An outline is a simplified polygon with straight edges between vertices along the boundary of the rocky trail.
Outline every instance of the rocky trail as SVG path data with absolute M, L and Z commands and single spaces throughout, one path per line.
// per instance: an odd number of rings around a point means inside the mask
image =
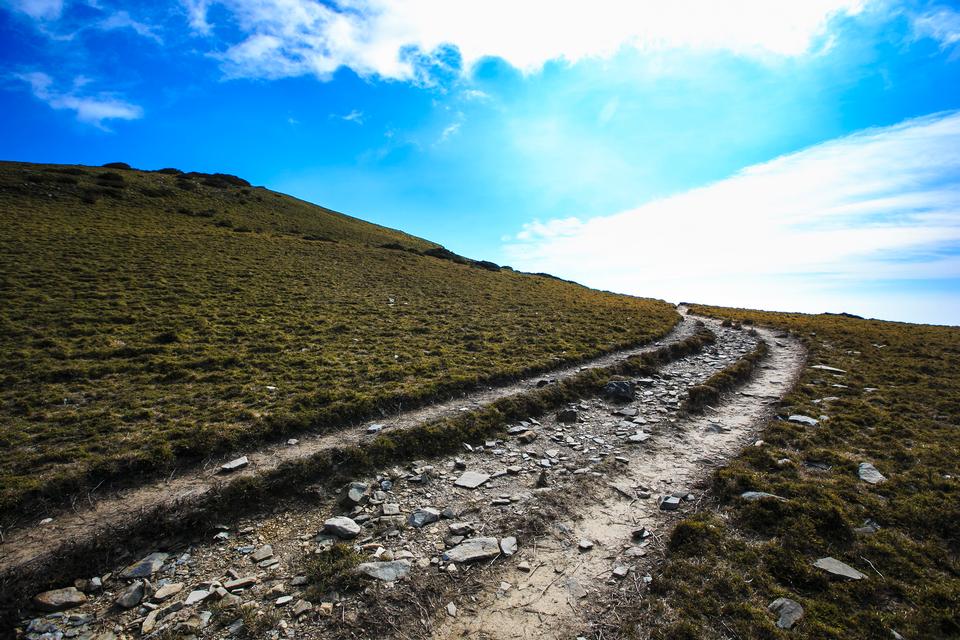
M 744 331 L 704 319 L 718 339 L 700 352 L 659 367 L 657 374 L 615 385 L 605 397 L 587 398 L 546 416 L 511 423 L 504 439 L 464 443 L 459 454 L 384 468 L 337 491 L 319 492 L 315 498 L 222 524 L 215 534 L 190 540 L 156 539 L 152 555 L 129 557 L 96 577 L 79 575 L 76 584 L 37 596 L 32 616 L 24 619 L 19 633 L 30 640 L 69 638 L 107 640 L 126 637 L 407 638 L 569 638 L 593 635 L 587 624 L 591 613 L 621 596 L 643 597 L 674 522 L 696 508 L 704 493 L 699 483 L 717 465 L 746 446 L 759 446 L 754 431 L 797 377 L 806 355 L 799 342 L 766 330 Z M 684 417 L 678 412 L 688 390 L 754 350 L 762 338 L 770 351 L 750 381 L 699 416 Z M 94 511 L 61 518 L 0 544 L 0 563 L 25 562 L 29 556 L 25 548 L 55 553 L 57 536 L 82 535 L 110 504 L 125 498 L 118 496 L 94 504 Z M 399 429 L 445 413 L 468 409 L 537 385 L 534 379 L 381 421 L 382 430 Z M 273 457 L 368 435 L 361 433 L 330 435 L 249 455 L 241 474 L 276 463 Z M 219 481 L 217 466 L 174 489 L 146 488 L 126 493 L 174 501 Z M 343 572 L 324 574 L 325 561 L 346 548 L 352 562 Z M 695 323 L 689 316 L 664 342 L 692 335 Z M 620 352 L 587 366 L 606 366 L 628 354 Z M 577 373 L 577 367 L 548 376 L 559 378 Z M 117 541 L 118 558 L 124 555 L 122 539 Z
M 268 445 L 252 452 L 210 459 L 199 468 L 176 473 L 162 481 L 110 493 L 102 489 L 76 498 L 72 509 L 3 532 L 0 548 L 0 575 L 57 553 L 59 549 L 96 536 L 102 532 L 122 532 L 126 525 L 134 523 L 146 513 L 201 502 L 206 496 L 215 494 L 230 483 L 264 475 L 288 462 L 307 458 L 323 450 L 369 440 L 377 434 L 408 428 L 448 415 L 471 410 L 535 387 L 543 380 L 563 380 L 586 368 L 605 367 L 634 355 L 682 340 L 694 332 L 694 323 L 685 318 L 664 338 L 649 345 L 614 352 L 581 364 L 562 368 L 544 375 L 527 378 L 511 384 L 484 389 L 442 402 L 384 417 L 376 422 L 353 429 L 349 428 L 316 434 L 306 433 L 295 439 Z

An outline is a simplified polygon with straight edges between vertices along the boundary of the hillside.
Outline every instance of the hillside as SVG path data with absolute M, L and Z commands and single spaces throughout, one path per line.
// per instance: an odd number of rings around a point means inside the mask
M 492 382 L 547 369 L 663 336 L 678 318 L 666 303 L 594 291 L 571 283 L 463 259 L 430 242 L 306 203 L 230 176 L 109 168 L 1 163 L 0 168 L 0 363 L 0 512 L 6 519 L 104 481 L 143 479 L 242 445 L 307 430 L 332 429 Z

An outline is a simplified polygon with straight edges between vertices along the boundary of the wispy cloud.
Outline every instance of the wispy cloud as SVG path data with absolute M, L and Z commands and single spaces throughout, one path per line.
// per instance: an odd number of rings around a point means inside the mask
M 66 92 L 55 89 L 53 79 L 47 74 L 40 72 L 31 72 L 15 76 L 29 85 L 34 96 L 54 109 L 73 111 L 79 121 L 92 125 L 105 131 L 109 131 L 104 122 L 108 120 L 134 120 L 143 117 L 143 111 L 141 107 L 127 102 L 109 93 L 100 92 L 94 95 L 82 95 L 80 90 L 89 83 L 89 78 L 80 77 L 76 80 L 72 89 Z
M 462 122 L 454 122 L 445 127 L 442 131 L 440 136 L 438 140 L 438 144 L 445 142 L 457 133 L 458 133 L 461 127 Z
M 528 270 L 553 272 L 591 285 L 644 295 L 792 309 L 828 304 L 830 292 L 858 290 L 880 281 L 941 280 L 960 278 L 960 112 L 948 112 L 908 121 L 896 126 L 868 130 L 747 168 L 725 180 L 613 215 L 583 220 L 568 218 L 527 224 L 504 248 L 514 265 Z
M 447 0 L 411 0 L 403 3 L 386 0 L 343 0 L 334 3 L 311 0 L 182 0 L 194 30 L 207 35 L 211 28 L 207 11 L 214 3 L 226 7 L 243 36 L 220 54 L 229 75 L 271 78 L 312 74 L 327 80 L 341 67 L 349 67 L 363 77 L 414 80 L 422 77 L 423 66 L 450 67 L 450 47 L 456 50 L 454 58 L 467 72 L 480 58 L 495 56 L 526 72 L 537 71 L 549 60 L 577 61 L 585 58 L 610 56 L 627 47 L 643 50 L 681 48 L 730 51 L 739 55 L 759 57 L 800 55 L 809 52 L 819 38 L 826 36 L 833 17 L 859 13 L 865 0 L 805 0 L 801 2 L 765 0 L 738 0 L 732 4 L 700 0 L 678 0 L 668 3 L 644 3 L 619 0 L 596 0 L 588 4 L 547 0 L 469 0 L 454 3 Z
M 162 44 L 163 41 L 159 33 L 159 28 L 140 21 L 133 19 L 127 11 L 119 11 L 109 15 L 97 25 L 99 29 L 106 31 L 122 29 L 130 29 L 138 35 Z
M 354 123 L 358 125 L 363 125 L 365 120 L 365 114 L 361 111 L 355 109 L 344 115 L 335 116 L 340 119 L 345 121 Z
M 64 3 L 63 0 L 8 0 L 3 4 L 8 4 L 17 10 L 35 19 L 42 20 L 54 20 L 59 18 L 63 10 Z
M 960 11 L 944 6 L 939 6 L 913 17 L 913 25 L 915 33 L 918 37 L 928 37 L 938 41 L 943 49 L 950 48 L 960 43 Z

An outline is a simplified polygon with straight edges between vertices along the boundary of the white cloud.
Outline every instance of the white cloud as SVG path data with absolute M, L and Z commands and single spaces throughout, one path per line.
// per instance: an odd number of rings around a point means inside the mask
M 942 48 L 948 48 L 960 42 L 960 12 L 947 7 L 938 7 L 930 11 L 913 17 L 913 25 L 915 33 L 918 37 L 927 37 L 932 38 L 940 42 Z
M 63 9 L 63 0 L 10 0 L 3 4 L 8 4 L 17 10 L 39 20 L 55 20 L 59 18 Z
M 803 310 L 823 310 L 825 304 L 856 304 L 855 299 L 840 297 L 840 291 L 865 290 L 872 284 L 900 280 L 960 278 L 960 140 L 960 112 L 949 112 L 911 120 L 896 126 L 865 131 L 747 168 L 728 179 L 610 216 L 582 221 L 574 218 L 528 223 L 504 249 L 512 265 L 531 271 L 547 271 L 597 287 L 673 299 L 690 299 L 732 305 Z
M 162 43 L 162 39 L 155 27 L 133 19 L 127 11 L 119 11 L 112 14 L 99 23 L 99 28 L 105 31 L 121 29 L 129 29 L 133 31 L 138 35 L 153 40 L 158 43 Z
M 103 123 L 107 120 L 132 120 L 141 118 L 143 114 L 142 108 L 124 101 L 108 93 L 100 93 L 96 95 L 81 96 L 77 94 L 78 90 L 89 83 L 89 79 L 81 77 L 76 80 L 72 91 L 68 92 L 57 91 L 53 86 L 53 79 L 43 72 L 32 72 L 16 76 L 29 85 L 35 97 L 41 100 L 54 109 L 73 111 L 79 121 L 90 124 L 104 130 L 109 130 Z
M 182 5 L 187 14 L 188 23 L 193 31 L 205 35 L 209 34 L 212 28 L 207 19 L 207 14 L 210 3 L 208 0 L 181 0 Z
M 231 12 L 244 37 L 220 54 L 229 75 L 266 78 L 311 74 L 327 79 L 340 67 L 349 67 L 361 76 L 416 80 L 422 77 L 422 65 L 443 64 L 436 53 L 451 44 L 460 52 L 466 70 L 483 57 L 495 56 L 528 73 L 539 69 L 549 60 L 577 61 L 589 57 L 609 57 L 623 48 L 652 49 L 688 48 L 726 51 L 749 56 L 794 56 L 809 52 L 818 38 L 828 35 L 828 23 L 834 16 L 858 14 L 867 0 L 780 0 L 674 0 L 668 3 L 630 0 L 596 0 L 586 3 L 545 0 L 465 0 L 457 3 L 446 0 L 336 0 L 326 3 L 310 0 L 183 0 L 192 27 L 200 33 L 210 32 L 207 9 L 216 2 Z
M 454 122 L 444 128 L 442 132 L 437 144 L 445 142 L 451 137 L 457 133 L 458 133 L 461 127 L 462 122 Z
M 365 117 L 363 112 L 355 109 L 344 115 L 338 117 L 342 120 L 355 123 L 359 125 L 363 125 Z

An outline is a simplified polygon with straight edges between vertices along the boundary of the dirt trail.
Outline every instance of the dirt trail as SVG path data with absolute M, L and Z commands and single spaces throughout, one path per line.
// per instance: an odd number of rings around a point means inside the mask
M 759 329 L 771 352 L 754 378 L 736 393 L 726 397 L 722 405 L 702 416 L 681 420 L 633 456 L 620 478 L 612 478 L 602 499 L 583 505 L 574 521 L 559 524 L 549 535 L 527 544 L 521 552 L 488 578 L 487 588 L 468 606 L 461 606 L 455 618 L 450 618 L 433 633 L 436 639 L 467 637 L 485 639 L 542 638 L 569 638 L 584 630 L 585 614 L 609 588 L 637 591 L 643 582 L 655 579 L 648 574 L 654 558 L 662 557 L 663 547 L 674 525 L 688 508 L 682 505 L 678 511 L 661 511 L 657 498 L 664 495 L 684 495 L 716 465 L 754 442 L 756 428 L 770 413 L 770 407 L 792 386 L 806 357 L 802 346 L 792 339 L 776 338 L 771 331 Z M 690 368 L 690 361 L 681 361 L 664 367 L 664 373 L 678 373 Z M 644 527 L 651 536 L 637 538 L 631 534 Z M 588 551 L 578 547 L 581 540 L 594 544 Z M 532 569 L 527 573 L 518 569 L 521 561 Z M 607 411 L 610 407 L 595 407 L 593 411 Z M 621 576 L 614 575 L 614 569 L 627 572 Z M 501 585 L 517 585 L 504 591 Z M 716 322 L 706 321 L 716 330 Z
M 102 576 L 103 588 L 65 618 L 41 617 L 23 621 L 27 640 L 41 640 L 43 629 L 76 632 L 80 638 L 136 637 L 153 616 L 154 633 L 185 632 L 226 640 L 253 633 L 255 637 L 313 639 L 330 638 L 572 638 L 583 630 L 590 611 L 614 590 L 642 586 L 674 523 L 696 504 L 683 501 L 676 512 L 660 511 L 657 498 L 670 494 L 703 496 L 696 484 L 714 466 L 753 442 L 755 429 L 797 377 L 805 356 L 801 344 L 760 329 L 756 336 L 704 319 L 718 339 L 700 352 L 660 367 L 654 375 L 640 380 L 630 403 L 615 403 L 603 398 L 588 398 L 570 406 L 574 420 L 551 415 L 510 425 L 504 438 L 464 445 L 460 454 L 398 464 L 361 480 L 368 487 L 363 500 L 345 510 L 335 491 L 318 494 L 308 502 L 280 505 L 270 513 L 251 513 L 215 534 L 200 531 L 193 539 L 155 541 L 165 560 L 149 574 L 154 587 L 178 583 L 183 590 L 166 601 L 119 611 L 112 603 L 133 583 L 119 575 L 124 565 L 138 558 L 127 552 Z M 393 582 L 366 581 L 360 591 L 313 593 L 313 608 L 306 603 L 309 562 L 338 539 L 322 529 L 333 515 L 348 515 L 361 531 L 350 541 L 366 561 L 405 561 L 409 575 Z M 677 411 L 688 390 L 751 351 L 762 337 L 771 350 L 753 379 L 701 418 L 681 419 Z M 252 584 L 231 592 L 234 604 L 191 601 L 189 596 L 225 584 L 235 576 L 250 576 Z M 458 563 L 448 556 L 460 543 L 493 538 L 493 555 L 480 563 Z M 396 429 L 441 414 L 438 406 L 382 422 Z M 507 394 L 498 389 L 441 405 L 449 412 Z M 241 605 L 272 621 L 263 629 L 245 631 Z M 696 318 L 686 318 L 670 341 L 692 333 Z M 409 525 L 414 515 L 432 509 L 433 519 L 421 527 Z M 475 487 L 463 485 L 465 473 L 487 477 Z M 631 540 L 631 533 L 642 526 L 653 533 L 644 540 Z M 578 551 L 579 540 L 590 539 L 592 550 Z M 514 393 L 535 384 L 536 378 L 513 387 Z M 613 568 L 627 567 L 624 578 L 613 578 Z M 607 365 L 626 354 L 604 358 Z M 516 555 L 503 555 L 513 543 Z
M 112 493 L 90 494 L 82 498 L 71 512 L 65 511 L 55 516 L 53 521 L 5 531 L 0 547 L 0 574 L 11 572 L 21 566 L 55 554 L 59 549 L 103 532 L 123 530 L 124 523 L 135 522 L 142 514 L 165 508 L 198 502 L 205 496 L 240 478 L 268 473 L 284 463 L 306 458 L 329 448 L 347 446 L 376 436 L 366 433 L 366 425 L 318 434 L 302 433 L 297 444 L 277 443 L 264 446 L 254 451 L 208 460 L 204 465 L 171 476 L 165 480 Z M 403 412 L 371 422 L 383 425 L 383 433 L 413 427 L 441 417 L 485 406 L 499 399 L 534 388 L 541 379 L 562 380 L 586 368 L 607 367 L 626 358 L 690 337 L 695 329 L 693 321 L 684 317 L 668 335 L 652 344 L 614 352 L 583 363 L 524 379 L 512 384 L 484 389 L 450 400 Z M 218 474 L 221 464 L 245 454 L 250 464 L 228 475 Z

